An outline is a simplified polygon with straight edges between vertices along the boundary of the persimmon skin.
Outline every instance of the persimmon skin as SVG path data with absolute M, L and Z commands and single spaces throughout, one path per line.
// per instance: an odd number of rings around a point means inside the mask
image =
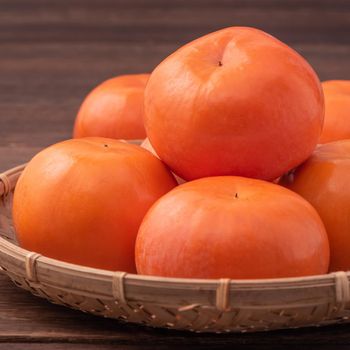
M 65 141 L 54 145 L 38 153 L 29 163 L 21 176 L 15 189 L 13 209 L 13 217 L 18 240 L 23 248 L 53 258 L 72 263 L 103 269 L 135 272 L 134 251 L 135 238 L 140 224 L 145 214 L 154 201 L 174 187 L 176 183 L 170 172 L 162 162 L 141 147 L 106 138 L 82 138 Z
M 187 278 L 221 278 L 244 279 L 290 277 L 322 274 L 328 271 L 329 255 L 329 248 L 327 236 L 323 224 L 314 208 L 303 198 L 280 186 L 259 180 L 228 176 L 204 178 L 183 184 L 174 189 L 155 202 L 146 215 L 140 227 L 136 242 L 135 254 L 137 270 L 139 274 Z
M 103 137 L 119 139 L 142 139 L 146 137 L 143 119 L 144 89 L 150 74 L 133 74 L 119 76 L 105 81 L 92 90 L 84 100 L 80 108 L 76 118 L 73 134 L 74 138 L 87 137 Z
M 311 203 L 318 212 L 325 225 L 329 240 L 331 256 L 330 261 L 330 271 L 346 271 L 350 270 L 350 218 L 349 214 L 350 202 L 350 189 L 349 185 L 350 167 L 350 140 L 342 140 L 321 145 L 316 149 L 311 157 L 294 171 L 291 175 L 286 175 L 281 179 L 280 183 L 299 194 Z
M 157 154 L 177 175 L 187 180 L 191 180 L 207 176 L 236 175 L 271 180 L 277 178 L 306 159 L 312 152 L 320 136 L 324 114 L 324 99 L 319 79 L 309 64 L 297 53 L 289 47 L 275 38 L 257 29 L 244 27 L 231 27 L 204 36 L 180 48 L 158 65 L 152 73 L 145 90 L 145 111 L 144 116 L 147 135 Z
M 326 81 L 322 83 L 325 99 L 325 118 L 324 125 L 320 139 L 320 143 L 325 143 L 345 139 L 350 139 L 350 80 L 334 80 L 330 81 Z

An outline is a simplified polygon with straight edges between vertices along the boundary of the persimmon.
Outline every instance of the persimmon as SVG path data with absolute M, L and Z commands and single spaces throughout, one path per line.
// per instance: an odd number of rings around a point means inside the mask
M 333 80 L 331 81 L 326 81 L 322 83 L 325 99 L 325 118 L 324 125 L 320 140 L 320 143 L 327 143 L 333 141 L 344 139 L 350 139 L 350 80 Z
M 180 185 L 159 199 L 150 209 L 143 220 L 137 236 L 135 254 L 137 271 L 141 274 L 172 277 L 197 278 L 233 278 L 238 279 L 288 277 L 327 273 L 329 261 L 329 248 L 327 236 L 324 226 L 315 209 L 300 196 L 278 185 L 259 180 L 240 177 L 226 176 L 204 178 Z
M 322 129 L 324 113 L 324 99 L 319 79 L 307 61 L 291 48 L 270 35 L 254 28 L 240 27 L 231 27 L 204 36 L 180 48 L 158 65 L 152 73 L 145 90 L 145 105 L 144 118 L 147 135 L 158 156 L 178 175 L 187 180 L 208 176 L 227 175 L 238 175 L 269 180 L 273 180 L 308 158 L 317 143 Z
M 144 90 L 150 74 L 134 74 L 120 76 L 107 80 L 91 91 L 82 103 L 75 121 L 74 134 L 74 138 L 85 137 L 105 137 L 119 139 L 143 139 L 146 135 L 143 123 L 143 114 Z
M 38 153 L 29 163 L 22 174 L 15 189 L 13 211 L 13 218 L 18 240 L 23 248 L 64 261 L 99 268 L 135 272 L 134 247 L 137 232 L 144 215 L 153 202 L 175 186 L 176 182 L 170 172 L 162 162 L 147 151 L 138 146 L 106 138 L 83 138 L 65 141 L 54 145 Z
M 318 212 L 325 225 L 328 234 L 331 254 L 330 263 L 330 271 L 344 270 L 346 271 L 350 270 L 350 188 L 349 184 L 350 170 L 350 140 L 343 140 L 321 145 L 320 145 L 309 159 L 290 174 L 285 176 L 281 179 L 281 183 L 302 196 L 312 204 Z

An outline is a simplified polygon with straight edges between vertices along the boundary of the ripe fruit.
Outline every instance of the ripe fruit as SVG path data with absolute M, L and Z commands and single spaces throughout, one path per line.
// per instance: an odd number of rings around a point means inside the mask
M 275 38 L 257 29 L 241 27 L 231 27 L 204 36 L 180 48 L 158 65 L 151 75 L 145 91 L 145 124 L 147 135 L 160 158 L 178 175 L 187 180 L 216 175 L 238 175 L 271 180 L 276 178 L 305 160 L 312 152 L 319 138 L 323 122 L 324 110 L 323 93 L 317 76 L 308 63 L 296 52 Z
M 144 215 L 154 201 L 174 187 L 176 183 L 173 177 L 161 161 L 140 147 L 115 140 L 102 138 L 84 138 L 70 140 L 56 144 L 42 151 L 33 158 L 25 169 L 18 182 L 14 195 L 13 218 L 20 245 L 26 249 L 40 253 L 49 257 L 98 268 L 135 272 L 134 253 L 134 245 L 137 232 Z
M 343 140 L 322 145 L 319 146 L 311 157 L 291 174 L 282 178 L 281 183 L 302 196 L 312 204 L 318 212 L 325 225 L 328 234 L 331 252 L 330 271 L 335 271 L 342 270 L 346 271 L 350 270 L 350 190 L 349 182 L 350 172 L 350 140 Z
M 320 142 L 325 143 L 338 140 L 350 138 L 350 81 L 342 80 L 335 80 L 333 81 L 327 81 L 322 83 L 325 99 L 325 121 L 323 130 L 321 135 Z
M 150 74 L 136 74 L 120 76 L 110 79 L 97 86 L 85 99 L 79 110 L 74 127 L 74 138 L 92 136 L 96 136 L 120 139 L 142 139 L 146 137 L 143 121 L 143 112 L 144 90 Z
M 233 278 L 240 279 L 300 276 L 327 273 L 329 259 L 329 249 L 327 236 L 323 224 L 314 208 L 300 196 L 280 186 L 259 180 L 228 176 L 205 178 L 183 184 L 166 194 L 153 205 L 146 215 L 140 227 L 136 242 L 135 258 L 138 273 L 171 277 L 208 278 Z

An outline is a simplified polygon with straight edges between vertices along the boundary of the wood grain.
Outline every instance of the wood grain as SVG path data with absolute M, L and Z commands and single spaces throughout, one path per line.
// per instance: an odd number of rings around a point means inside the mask
M 254 26 L 267 31 L 288 43 L 308 59 L 322 79 L 350 79 L 350 0 L 171 0 L 0 0 L 0 172 L 26 161 L 40 149 L 54 142 L 70 137 L 73 121 L 82 99 L 92 87 L 105 79 L 119 74 L 151 71 L 158 62 L 184 43 L 208 32 L 232 25 Z M 247 349 L 260 348 L 308 348 L 341 349 L 350 346 L 350 326 L 344 326 L 316 329 L 292 330 L 268 333 L 208 336 L 149 329 L 94 317 L 53 305 L 32 296 L 16 288 L 4 277 L 0 275 L 0 349 L 22 349 L 24 344 L 26 349 L 49 349 L 68 349 L 113 349 L 117 344 L 120 349 L 136 349 L 144 347 L 177 348 L 181 347 L 210 348 L 238 347 L 243 346 Z
M 345 0 L 298 1 L 290 0 L 260 0 L 234 1 L 222 0 L 214 1 L 178 0 L 170 2 L 158 0 L 143 1 L 81 0 L 21 0 L 2 0 L 0 15 L 0 109 L 0 146 L 9 145 L 45 146 L 56 141 L 70 137 L 73 121 L 82 99 L 92 87 L 109 77 L 125 73 L 150 71 L 165 57 L 182 44 L 203 34 L 229 25 L 251 25 L 268 31 L 290 44 L 310 61 L 322 79 L 350 78 L 350 68 L 348 61 L 350 54 L 350 2 Z

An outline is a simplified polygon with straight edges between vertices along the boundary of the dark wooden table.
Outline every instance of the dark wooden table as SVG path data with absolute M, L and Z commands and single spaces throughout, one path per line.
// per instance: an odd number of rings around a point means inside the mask
M 109 77 L 125 73 L 151 71 L 158 62 L 182 44 L 205 33 L 224 27 L 234 25 L 254 26 L 266 30 L 291 45 L 309 60 L 322 79 L 350 79 L 350 0 L 344 0 L 201 0 L 38 0 L 0 0 L 0 172 L 26 161 L 41 148 L 70 136 L 74 118 L 82 98 L 96 84 Z M 268 333 L 227 335 L 198 335 L 172 331 L 148 329 L 99 318 L 52 305 L 17 288 L 6 278 L 0 274 L 0 349 L 112 349 L 118 346 L 122 349 L 148 348 L 238 348 L 242 346 L 248 349 L 274 349 L 281 348 L 316 349 L 350 348 L 350 326 L 281 331 Z

